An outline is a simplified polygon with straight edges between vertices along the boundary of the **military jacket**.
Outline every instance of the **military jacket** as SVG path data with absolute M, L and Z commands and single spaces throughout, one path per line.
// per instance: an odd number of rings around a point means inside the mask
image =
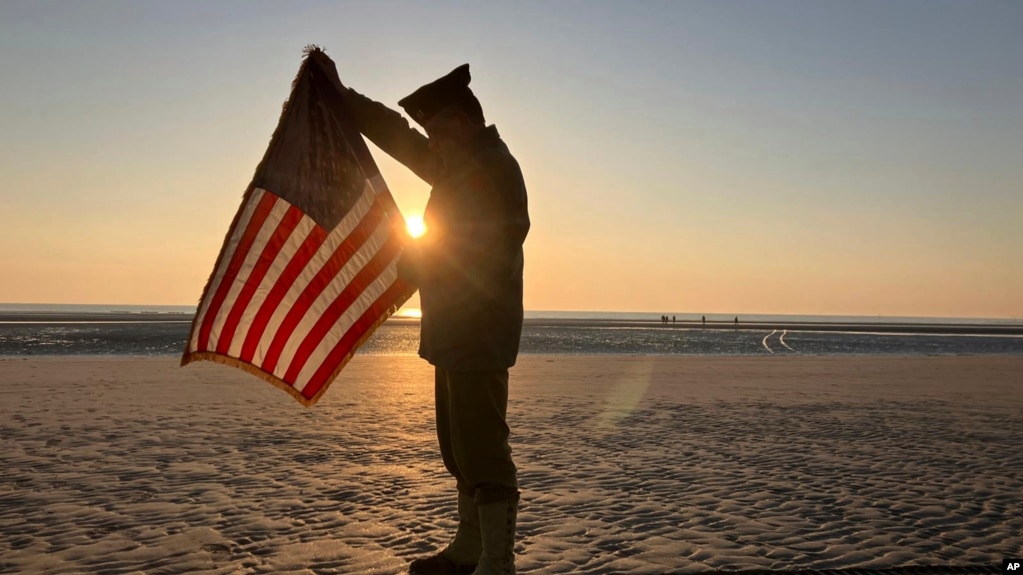
M 515 365 L 523 322 L 523 243 L 530 227 L 526 191 L 521 169 L 493 125 L 486 127 L 470 145 L 445 158 L 430 150 L 427 139 L 397 112 L 350 89 L 344 98 L 361 133 L 432 186 L 424 217 L 428 232 L 424 237 L 406 246 L 399 264 L 399 276 L 419 287 L 422 313 L 419 355 L 434 365 L 452 371 L 501 370 Z

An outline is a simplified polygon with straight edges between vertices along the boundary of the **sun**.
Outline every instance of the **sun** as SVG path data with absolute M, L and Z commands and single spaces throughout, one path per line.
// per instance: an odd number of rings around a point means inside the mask
M 427 229 L 426 225 L 421 215 L 410 215 L 405 218 L 407 230 L 413 238 L 418 238 L 422 236 L 426 233 Z

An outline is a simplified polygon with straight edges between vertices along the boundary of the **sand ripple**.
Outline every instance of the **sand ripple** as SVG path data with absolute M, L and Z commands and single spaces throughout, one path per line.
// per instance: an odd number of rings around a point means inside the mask
M 890 368 L 887 385 L 872 387 L 880 375 L 835 358 L 791 366 L 791 359 L 757 365 L 757 379 L 721 360 L 710 384 L 689 359 L 559 359 L 527 357 L 513 375 L 511 425 L 524 496 L 520 516 L 519 566 L 522 573 L 694 573 L 720 569 L 877 568 L 919 564 L 992 565 L 1023 552 L 1023 402 L 996 383 L 1023 366 L 1022 360 L 985 375 L 986 387 L 928 386 L 915 368 Z M 442 471 L 433 436 L 432 379 L 426 365 L 409 358 L 374 358 L 353 363 L 348 374 L 316 409 L 304 409 L 272 387 L 226 367 L 204 364 L 181 369 L 162 359 L 0 361 L 0 573 L 404 573 L 408 559 L 442 544 L 455 523 L 451 482 Z M 936 372 L 969 378 L 983 364 L 946 358 Z

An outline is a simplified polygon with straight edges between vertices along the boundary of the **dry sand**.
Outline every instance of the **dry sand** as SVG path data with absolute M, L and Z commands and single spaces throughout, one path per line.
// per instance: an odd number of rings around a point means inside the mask
M 513 371 L 510 416 L 523 493 L 517 559 L 520 573 L 691 573 L 711 570 L 984 565 L 999 568 L 1003 557 L 1023 556 L 1023 357 L 841 358 L 600 357 L 526 356 Z M 405 356 L 355 359 L 317 407 L 306 408 L 259 379 L 217 364 L 198 364 L 179 369 L 174 358 L 0 359 L 0 573 L 404 573 L 408 560 L 443 543 L 455 524 L 453 486 L 441 467 L 433 432 L 431 369 L 421 360 Z

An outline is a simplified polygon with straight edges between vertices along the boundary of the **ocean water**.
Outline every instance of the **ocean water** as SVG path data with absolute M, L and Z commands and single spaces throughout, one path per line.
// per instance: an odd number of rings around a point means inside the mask
M 706 327 L 698 314 L 675 314 L 675 323 L 661 324 L 660 314 L 625 312 L 540 312 L 528 312 L 521 342 L 521 354 L 722 355 L 940 355 L 1023 354 L 1023 322 L 1011 319 L 974 319 L 823 316 L 741 316 L 737 327 L 732 314 L 708 315 Z M 117 355 L 178 356 L 183 352 L 195 307 L 188 306 L 129 306 L 0 304 L 0 356 L 73 355 Z M 420 327 L 414 319 L 386 321 L 358 352 L 369 355 L 416 355 Z

